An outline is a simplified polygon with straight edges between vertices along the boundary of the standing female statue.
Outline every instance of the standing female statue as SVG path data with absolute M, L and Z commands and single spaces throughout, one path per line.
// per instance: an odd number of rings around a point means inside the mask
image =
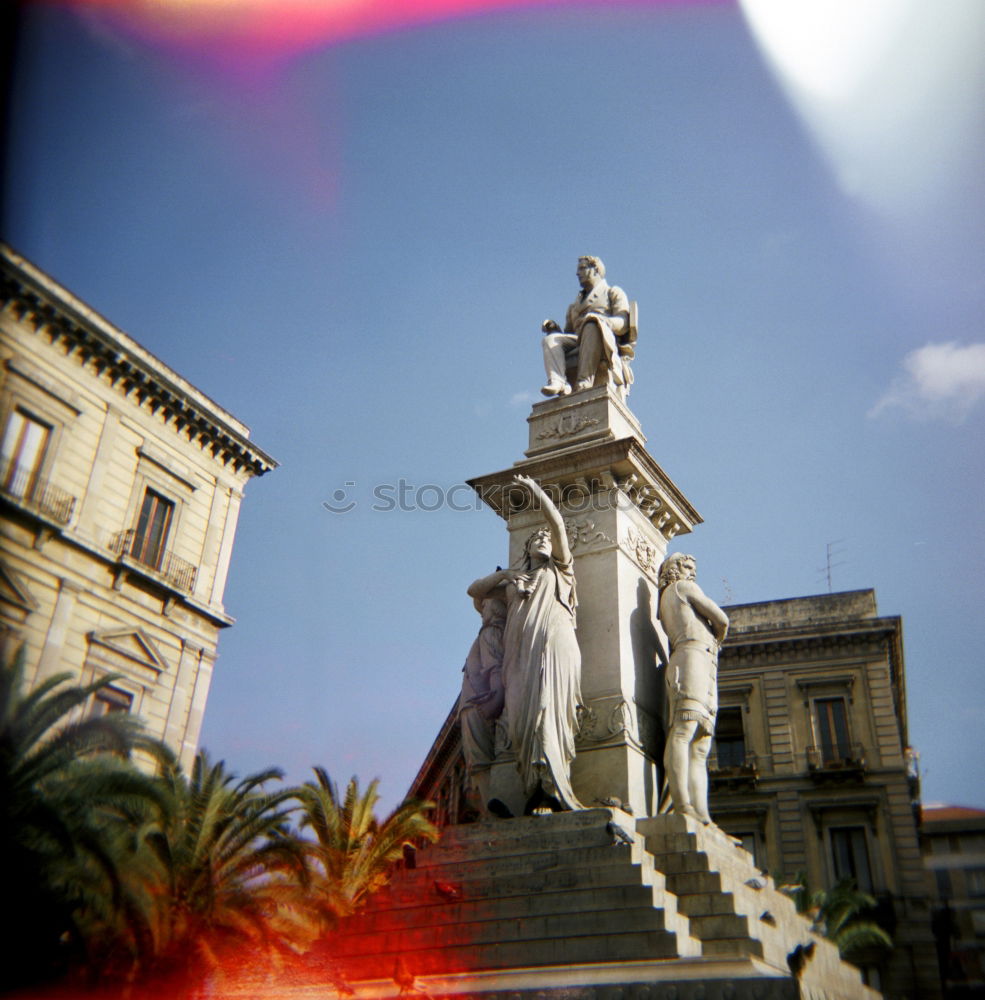
M 571 554 L 561 514 L 535 480 L 518 474 L 513 480 L 539 502 L 546 524 L 528 537 L 520 564 L 477 580 L 467 590 L 474 599 L 502 595 L 507 603 L 503 668 L 507 729 L 524 786 L 528 813 L 583 808 L 575 796 L 570 783 L 570 767 L 575 754 L 575 737 L 580 696 L 581 657 L 575 634 L 575 584 Z

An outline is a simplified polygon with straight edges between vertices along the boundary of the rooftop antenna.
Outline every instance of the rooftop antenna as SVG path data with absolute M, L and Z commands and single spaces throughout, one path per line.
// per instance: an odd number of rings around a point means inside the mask
M 844 550 L 836 547 L 844 544 L 844 538 L 839 540 L 831 541 L 826 544 L 826 566 L 817 571 L 825 575 L 829 594 L 832 593 L 832 571 L 833 569 L 846 564 L 847 560 L 842 559 L 836 562 L 837 557 L 844 555 Z

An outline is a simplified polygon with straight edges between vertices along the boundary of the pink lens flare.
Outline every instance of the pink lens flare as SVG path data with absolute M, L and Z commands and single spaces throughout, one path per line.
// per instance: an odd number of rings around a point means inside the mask
M 563 0 L 33 0 L 38 4 L 61 6 L 99 14 L 136 39 L 146 43 L 188 50 L 222 50 L 221 55 L 261 62 L 279 60 L 313 48 L 430 23 L 493 12 L 497 10 L 600 6 Z M 730 0 L 606 0 L 605 7 L 708 6 L 734 2 Z

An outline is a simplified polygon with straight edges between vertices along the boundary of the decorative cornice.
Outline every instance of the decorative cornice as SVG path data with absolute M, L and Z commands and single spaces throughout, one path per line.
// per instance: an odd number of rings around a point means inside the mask
M 899 630 L 899 618 L 852 622 L 829 623 L 819 626 L 800 626 L 790 629 L 775 628 L 770 634 L 729 634 L 720 652 L 720 663 L 723 669 L 739 667 L 752 661 L 763 663 L 775 663 L 809 659 L 818 653 L 834 650 L 856 653 L 862 650 L 885 649 L 887 641 L 892 644 Z
M 127 398 L 162 415 L 168 424 L 224 464 L 258 477 L 277 466 L 277 462 L 249 440 L 247 431 L 233 427 L 231 414 L 224 416 L 217 406 L 152 355 L 91 310 L 5 245 L 0 244 L 0 307 L 10 311 L 20 323 L 42 333 L 81 364 L 105 378 Z
M 638 439 L 628 438 L 589 444 L 581 448 L 518 462 L 512 468 L 468 480 L 484 502 L 506 520 L 526 504 L 526 493 L 515 486 L 513 478 L 517 472 L 532 477 L 547 491 L 562 498 L 561 513 L 568 514 L 614 506 L 620 502 L 633 504 L 667 540 L 678 534 L 688 533 L 703 520 L 681 491 L 655 461 Z M 563 498 L 571 491 L 579 497 L 579 510 L 565 509 Z

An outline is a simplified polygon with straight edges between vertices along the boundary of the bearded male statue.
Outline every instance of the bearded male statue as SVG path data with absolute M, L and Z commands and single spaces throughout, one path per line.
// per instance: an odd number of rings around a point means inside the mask
M 605 282 L 605 266 L 597 256 L 579 257 L 577 276 L 581 289 L 579 296 L 568 308 L 563 332 L 555 320 L 547 320 L 542 324 L 544 362 L 548 381 L 541 391 L 546 396 L 568 395 L 573 391 L 567 375 L 568 363 L 578 361 L 574 392 L 593 388 L 603 360 L 609 382 L 626 394 L 633 379 L 629 363 L 635 353 L 632 342 L 635 338 L 635 329 L 630 322 L 630 303 L 624 291 Z
M 717 710 L 717 673 L 718 651 L 728 631 L 729 619 L 717 604 L 705 595 L 696 582 L 696 564 L 693 556 L 677 552 L 664 560 L 660 567 L 658 583 L 660 591 L 658 617 L 668 637 L 671 651 L 666 673 L 666 687 L 669 725 L 664 758 L 665 772 L 674 811 L 709 825 L 707 758 L 714 733 Z

